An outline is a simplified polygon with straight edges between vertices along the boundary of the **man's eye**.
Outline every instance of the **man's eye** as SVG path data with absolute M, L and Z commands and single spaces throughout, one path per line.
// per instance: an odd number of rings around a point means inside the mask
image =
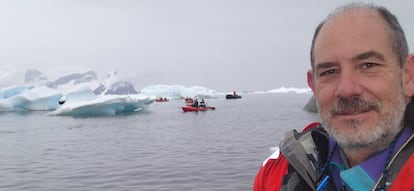
M 367 68 L 371 68 L 376 66 L 379 64 L 373 63 L 363 63 L 362 66 L 362 68 L 366 69 Z
M 322 77 L 322 76 L 326 76 L 334 74 L 338 72 L 336 69 L 332 69 L 328 70 L 321 72 L 319 76 Z

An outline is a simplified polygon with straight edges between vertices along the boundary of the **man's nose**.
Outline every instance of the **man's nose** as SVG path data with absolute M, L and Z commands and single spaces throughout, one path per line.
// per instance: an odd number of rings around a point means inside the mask
M 355 71 L 344 71 L 344 69 L 341 73 L 339 78 L 337 82 L 336 92 L 335 93 L 337 97 L 348 97 L 359 96 L 362 94 L 362 90 L 361 81 Z

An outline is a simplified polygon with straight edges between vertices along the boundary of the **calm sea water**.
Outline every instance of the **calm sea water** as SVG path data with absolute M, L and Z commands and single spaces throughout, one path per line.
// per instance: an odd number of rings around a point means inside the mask
M 180 109 L 184 101 L 173 101 L 162 103 L 155 103 L 149 107 L 147 112 L 111 117 L 76 118 L 70 117 L 56 117 L 46 116 L 44 112 L 12 113 L 0 113 L 0 190 L 61 191 L 87 191 L 91 190 L 118 191 L 126 191 L 137 190 L 141 191 L 184 190 L 196 191 L 251 190 L 254 178 L 262 161 L 272 153 L 270 148 L 276 146 L 287 130 L 295 128 L 300 129 L 310 122 L 317 119 L 317 115 L 304 112 L 302 108 L 311 95 L 307 94 L 283 93 L 279 94 L 245 95 L 240 100 L 206 99 L 207 105 L 215 106 L 217 110 L 197 113 L 183 113 Z

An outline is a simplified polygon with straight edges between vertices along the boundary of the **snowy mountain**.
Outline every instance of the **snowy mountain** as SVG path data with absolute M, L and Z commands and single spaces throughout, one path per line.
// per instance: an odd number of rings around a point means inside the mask
M 117 72 L 112 71 L 103 82 L 99 82 L 97 74 L 93 71 L 80 72 L 67 74 L 60 77 L 53 81 L 47 81 L 47 77 L 43 73 L 39 71 L 34 69 L 26 70 L 25 79 L 25 84 L 30 85 L 46 85 L 47 87 L 65 92 L 79 85 L 86 85 L 93 89 L 93 93 L 97 95 L 121 95 L 138 94 L 139 92 L 134 88 L 133 84 L 127 81 L 122 81 L 117 78 Z
M 26 71 L 24 78 L 24 83 L 27 84 L 34 85 L 41 84 L 45 84 L 47 81 L 47 77 L 41 72 L 35 69 L 30 69 Z
M 116 71 L 112 71 L 103 82 L 101 82 L 97 88 L 92 92 L 97 95 L 122 95 L 137 94 L 139 93 L 130 82 L 126 81 L 120 81 L 117 77 L 117 73 Z
M 102 94 L 107 95 L 121 95 L 138 94 L 134 87 L 130 82 L 126 81 L 120 81 L 112 84 L 108 87 L 107 88 L 104 84 L 100 84 L 100 86 L 93 91 L 96 95 Z
M 49 82 L 48 81 L 46 85 L 51 88 L 56 88 L 56 87 L 70 84 L 75 85 L 82 83 L 90 82 L 93 81 L 97 80 L 97 76 L 95 72 L 93 71 L 86 71 L 88 72 L 80 73 L 75 73 L 66 75 L 58 78 L 55 81 Z

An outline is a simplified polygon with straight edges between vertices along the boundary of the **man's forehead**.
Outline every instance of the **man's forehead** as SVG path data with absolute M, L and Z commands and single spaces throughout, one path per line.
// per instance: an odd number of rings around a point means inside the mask
M 384 53 L 384 51 L 392 51 L 390 38 L 387 26 L 385 22 L 378 13 L 374 10 L 360 8 L 356 9 L 348 10 L 332 17 L 323 25 L 315 42 L 314 51 L 315 59 L 323 53 L 323 57 L 327 56 L 328 52 L 336 54 L 335 51 L 340 51 L 341 54 L 349 53 L 348 56 L 354 56 L 363 52 L 374 50 Z
M 344 24 L 348 24 L 350 25 L 365 22 L 374 22 L 377 24 L 385 24 L 384 20 L 382 18 L 378 12 L 378 11 L 370 9 L 364 8 L 353 8 L 351 9 L 343 11 L 345 12 L 340 12 L 335 15 L 331 15 L 326 21 L 324 25 L 322 26 L 321 31 L 322 33 L 326 27 L 327 29 L 328 27 L 333 25 L 337 27 L 339 25 Z

